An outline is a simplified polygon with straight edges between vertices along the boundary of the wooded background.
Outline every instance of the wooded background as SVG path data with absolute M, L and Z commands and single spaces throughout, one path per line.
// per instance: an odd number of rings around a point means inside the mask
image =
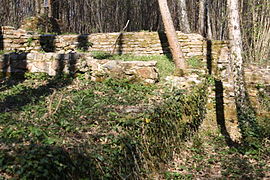
M 77 33 L 84 34 L 100 32 L 118 32 L 123 28 L 128 20 L 131 21 L 126 31 L 162 31 L 163 27 L 158 5 L 157 0 L 52 0 L 52 16 L 60 22 L 62 33 Z M 269 61 L 270 57 L 270 0 L 239 0 L 240 4 L 241 23 L 242 27 L 244 50 L 248 60 L 253 61 Z M 191 32 L 200 32 L 199 25 L 200 1 L 206 2 L 204 14 L 208 19 L 205 26 L 211 30 L 211 38 L 209 34 L 203 35 L 211 39 L 216 39 L 221 40 L 228 39 L 227 22 L 227 13 L 226 0 L 186 0 L 188 18 L 188 22 L 190 26 Z M 9 25 L 19 27 L 23 19 L 28 17 L 37 15 L 40 13 L 37 7 L 42 0 L 0 0 L 0 25 Z M 181 16 L 180 0 L 168 0 L 169 5 L 176 29 L 184 31 L 180 26 Z

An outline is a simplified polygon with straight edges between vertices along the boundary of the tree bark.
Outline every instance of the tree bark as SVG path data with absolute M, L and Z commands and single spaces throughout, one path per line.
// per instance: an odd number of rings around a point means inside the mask
M 52 0 L 48 0 L 48 17 L 52 17 Z
M 209 4 L 208 0 L 200 0 L 199 3 L 199 20 L 198 27 L 199 33 L 203 36 L 209 38 L 207 39 L 212 39 L 213 36 L 212 33 L 211 23 L 209 9 Z
M 206 1 L 204 0 L 200 0 L 199 3 L 199 16 L 198 25 L 198 29 L 200 34 L 205 37 L 206 35 L 205 29 L 206 15 L 206 11 L 205 13 L 206 7 Z
M 158 2 L 162 18 L 162 19 L 165 29 L 166 34 L 169 44 L 173 58 L 175 64 L 177 69 L 182 70 L 181 75 L 183 75 L 186 70 L 185 59 L 181 50 L 181 48 L 178 39 L 173 23 L 171 15 L 168 7 L 167 0 L 158 0 Z
M 39 0 L 35 0 L 35 7 L 36 15 L 40 15 L 41 13 L 41 1 Z
M 184 0 L 179 0 L 180 16 L 180 30 L 184 32 L 185 33 L 190 33 L 190 26 L 187 13 L 186 1 Z
M 249 139 L 255 135 L 258 135 L 259 131 L 258 130 L 258 126 L 256 121 L 256 117 L 255 113 L 250 104 L 245 85 L 244 75 L 242 51 L 243 51 L 240 26 L 239 9 L 238 0 L 227 0 L 227 4 L 229 13 L 229 37 L 230 43 L 231 59 L 231 63 L 233 75 L 233 81 L 235 100 L 238 119 L 239 127 L 244 141 L 249 141 Z
M 212 39 L 213 37 L 212 29 L 210 15 L 209 10 L 210 12 L 209 4 L 208 0 L 206 0 L 206 14 L 207 28 L 207 37 L 208 39 Z

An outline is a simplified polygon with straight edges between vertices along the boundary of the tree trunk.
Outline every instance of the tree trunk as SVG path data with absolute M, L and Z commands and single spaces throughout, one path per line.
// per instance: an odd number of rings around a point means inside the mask
M 206 8 L 206 4 L 205 0 L 200 0 L 199 3 L 199 16 L 198 29 L 200 34 L 205 37 L 206 35 L 205 29 L 206 15 L 206 11 L 205 13 Z
M 41 13 L 41 1 L 39 0 L 35 0 L 35 7 L 36 15 L 40 15 Z
M 185 59 L 181 50 L 181 48 L 178 39 L 173 23 L 171 15 L 168 7 L 167 0 L 158 0 L 160 10 L 162 18 L 162 19 L 165 29 L 166 34 L 169 44 L 173 58 L 175 64 L 177 69 L 182 70 L 181 75 L 183 75 L 186 70 Z
M 251 106 L 248 98 L 247 91 L 245 85 L 244 76 L 242 51 L 242 43 L 240 27 L 240 22 L 238 8 L 238 0 L 227 0 L 227 4 L 229 13 L 229 37 L 230 41 L 231 59 L 231 63 L 233 75 L 233 81 L 235 100 L 238 119 L 239 126 L 244 142 L 249 142 L 251 138 L 259 134 L 258 127 L 256 122 L 256 118 L 255 113 Z
M 198 27 L 199 33 L 203 36 L 209 38 L 207 39 L 212 39 L 212 32 L 210 16 L 209 9 L 209 4 L 208 0 L 200 0 L 199 5 L 199 20 Z
M 187 13 L 186 1 L 184 0 L 179 0 L 180 16 L 180 30 L 184 32 L 185 33 L 190 33 L 190 26 Z
M 48 17 L 52 17 L 52 0 L 48 0 Z
M 213 37 L 212 29 L 211 24 L 210 15 L 209 10 L 210 12 L 209 3 L 210 2 L 206 2 L 206 13 L 207 27 L 207 37 L 208 39 L 212 39 Z M 209 0 L 205 0 L 207 1 Z

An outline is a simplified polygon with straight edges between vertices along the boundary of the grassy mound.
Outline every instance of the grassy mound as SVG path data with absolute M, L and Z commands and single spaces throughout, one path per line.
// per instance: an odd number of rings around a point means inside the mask
M 0 138 L 0 173 L 4 178 L 27 179 L 77 179 L 81 178 L 100 179 L 121 179 L 125 178 L 136 179 L 144 178 L 160 168 L 161 162 L 165 163 L 172 159 L 172 155 L 179 150 L 179 142 L 188 137 L 197 130 L 202 121 L 205 108 L 206 99 L 204 87 L 195 88 L 192 92 L 164 90 L 162 94 L 157 86 L 148 86 L 140 84 L 130 84 L 124 81 L 107 80 L 103 83 L 94 83 L 84 80 L 74 80 L 67 78 L 56 78 L 43 81 L 27 80 L 20 84 L 12 83 L 3 83 L 1 87 L 0 103 L 0 127 L 1 131 Z

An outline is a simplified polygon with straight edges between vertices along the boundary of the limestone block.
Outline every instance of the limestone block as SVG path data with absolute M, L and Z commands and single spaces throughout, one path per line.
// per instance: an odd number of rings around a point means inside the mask
M 50 74 L 48 75 L 53 75 L 55 74 L 51 74 L 49 70 L 50 66 L 49 67 L 49 63 L 42 61 L 38 61 L 36 62 L 28 63 L 27 67 L 30 73 L 31 72 L 35 73 L 40 72 L 44 72 Z
M 148 79 L 157 80 L 158 78 L 157 70 L 155 68 L 149 67 L 141 67 L 143 68 L 138 68 L 136 72 L 137 72 L 138 77 L 144 79 Z
M 13 42 L 13 40 L 4 38 L 3 41 L 3 43 L 6 44 L 4 45 L 9 44 Z
M 11 26 L 3 26 L 1 27 L 2 31 L 10 31 L 15 30 L 15 28 Z

